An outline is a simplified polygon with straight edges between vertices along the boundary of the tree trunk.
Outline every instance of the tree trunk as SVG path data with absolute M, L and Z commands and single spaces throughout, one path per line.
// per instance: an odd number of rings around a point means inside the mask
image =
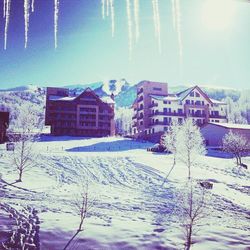
M 23 169 L 18 169 L 19 171 L 19 177 L 17 181 L 18 182 L 22 182 L 22 179 Z
M 187 238 L 186 247 L 185 249 L 188 250 L 190 250 L 192 241 L 192 224 L 189 225 L 189 226 Z

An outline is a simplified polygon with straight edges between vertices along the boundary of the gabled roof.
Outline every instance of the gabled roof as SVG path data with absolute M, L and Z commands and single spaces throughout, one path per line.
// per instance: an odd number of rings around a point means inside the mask
M 240 124 L 226 123 L 222 123 L 210 122 L 208 123 L 207 124 L 207 125 L 211 124 L 212 125 L 222 127 L 229 129 L 239 129 L 250 130 L 250 124 Z M 206 126 L 205 124 L 204 128 Z
M 196 86 L 189 88 L 176 94 L 182 101 L 186 96 L 187 96 L 194 90 Z
M 54 101 L 73 101 L 79 98 L 84 94 L 87 92 L 91 93 L 92 95 L 102 102 L 108 104 L 113 104 L 115 103 L 114 100 L 112 100 L 109 96 L 103 97 L 99 97 L 92 89 L 88 87 L 88 88 L 85 89 L 80 95 L 76 96 L 65 96 L 67 97 L 59 96 L 55 96 L 53 95 L 49 96 L 49 100 Z
M 197 89 L 200 94 L 210 103 L 212 104 L 212 101 L 211 100 L 205 92 L 203 92 L 196 84 L 196 86 L 189 88 L 176 94 L 180 99 L 180 100 L 184 100 L 193 90 Z

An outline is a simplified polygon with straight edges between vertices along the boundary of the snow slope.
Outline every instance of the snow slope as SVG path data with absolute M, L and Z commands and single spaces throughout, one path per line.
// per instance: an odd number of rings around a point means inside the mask
M 57 137 L 45 136 L 37 143 L 36 148 L 40 153 L 37 166 L 24 174 L 24 182 L 17 185 L 30 191 L 21 190 L 10 187 L 0 190 L 5 193 L 2 202 L 7 202 L 15 206 L 34 205 L 39 211 L 39 216 L 42 222 L 40 231 L 41 249 L 62 249 L 77 228 L 79 221 L 73 204 L 81 188 L 81 184 L 89 183 L 89 194 L 93 207 L 85 223 L 85 229 L 72 244 L 71 249 L 179 249 L 183 247 L 183 235 L 179 223 L 178 213 L 179 205 L 178 199 L 179 191 L 186 179 L 186 168 L 179 162 L 165 184 L 162 188 L 164 177 L 172 165 L 172 155 L 149 153 L 145 150 L 151 143 L 136 142 L 129 139 L 117 138 L 87 138 Z M 250 175 L 249 171 L 236 170 L 232 159 L 225 159 L 205 156 L 193 170 L 193 175 L 196 180 L 207 179 L 214 183 L 214 187 L 210 193 L 206 219 L 201 223 L 199 233 L 194 237 L 195 243 L 192 249 L 245 249 L 250 246 L 249 232 L 250 206 L 250 200 L 249 185 Z M 16 179 L 16 175 L 2 144 L 1 149 L 3 157 L 0 158 L 0 167 L 4 180 L 11 182 Z M 250 166 L 250 157 L 244 160 Z

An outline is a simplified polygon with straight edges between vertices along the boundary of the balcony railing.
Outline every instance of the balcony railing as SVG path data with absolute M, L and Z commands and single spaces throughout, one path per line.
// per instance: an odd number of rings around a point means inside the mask
M 192 114 L 191 112 L 191 114 L 187 114 L 187 117 L 199 117 L 203 118 L 201 117 L 205 118 L 206 116 L 206 114 L 202 114 L 201 112 L 201 114 L 197 113 Z
M 152 126 L 159 125 L 169 126 L 171 124 L 169 122 L 159 121 L 158 122 L 154 122 L 153 124 L 152 122 L 148 125 Z
M 140 96 L 137 101 L 138 102 L 144 101 L 143 100 L 143 96 Z
M 227 119 L 227 116 L 217 115 L 209 115 L 209 118 L 214 118 L 223 119 Z
M 148 115 L 151 117 L 159 115 L 168 116 L 184 116 L 185 114 L 184 113 L 172 112 L 155 112 L 155 113 Z
M 138 94 L 139 94 L 143 93 L 143 89 L 142 88 L 138 90 L 137 93 Z
M 148 107 L 150 108 L 157 107 L 159 105 L 157 103 L 153 103 Z

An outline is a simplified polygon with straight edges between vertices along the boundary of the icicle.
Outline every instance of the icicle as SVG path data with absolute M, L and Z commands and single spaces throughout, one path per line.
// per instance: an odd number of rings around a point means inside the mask
M 5 22 L 4 37 L 4 47 L 5 51 L 7 47 L 7 43 L 8 29 L 10 17 L 11 1 L 12 0 L 6 0 L 5 5 Z
M 173 25 L 173 29 L 176 30 L 176 1 L 175 0 L 171 0 L 172 8 L 172 15 Z
M 34 12 L 34 10 L 35 0 L 32 0 L 31 7 L 31 11 Z
M 25 28 L 25 46 L 23 47 L 27 48 L 28 42 L 28 36 L 29 24 L 30 8 L 30 0 L 24 0 L 24 12 Z
M 6 7 L 7 1 L 5 0 L 3 2 L 3 16 L 5 19 L 6 15 Z
M 101 1 L 102 5 L 102 18 L 105 19 L 105 0 L 103 0 Z
M 106 0 L 106 16 L 109 16 L 109 11 L 110 5 L 109 7 L 110 3 L 110 0 Z
M 156 16 L 156 9 L 155 0 L 152 0 L 153 15 L 153 19 L 154 25 L 155 36 L 157 37 L 157 31 Z
M 155 31 L 155 35 L 158 41 L 159 52 L 161 53 L 161 31 L 160 22 L 159 5 L 158 0 L 152 0 L 153 13 L 154 27 Z
M 181 32 L 181 17 L 180 2 L 179 0 L 175 0 L 176 2 L 176 27 L 178 39 L 179 50 L 180 62 L 181 63 L 182 63 L 183 49 L 182 37 Z
M 136 42 L 138 42 L 140 34 L 139 25 L 139 0 L 134 0 L 134 16 L 135 28 L 135 32 Z
M 161 54 L 161 28 L 160 17 L 159 8 L 159 4 L 158 0 L 155 0 L 155 4 L 156 18 L 157 35 L 158 43 L 159 51 Z
M 112 37 L 114 37 L 115 27 L 115 23 L 114 16 L 115 18 L 114 5 L 114 0 L 110 0 L 110 4 L 111 16 L 111 23 L 112 33 Z
M 126 0 L 127 17 L 128 21 L 128 31 L 129 47 L 129 57 L 131 60 L 132 52 L 132 44 L 133 38 L 132 27 L 131 12 L 131 4 L 130 0 Z
M 57 47 L 57 40 L 58 28 L 58 24 L 59 8 L 59 1 L 61 0 L 54 0 L 54 45 L 56 49 Z

